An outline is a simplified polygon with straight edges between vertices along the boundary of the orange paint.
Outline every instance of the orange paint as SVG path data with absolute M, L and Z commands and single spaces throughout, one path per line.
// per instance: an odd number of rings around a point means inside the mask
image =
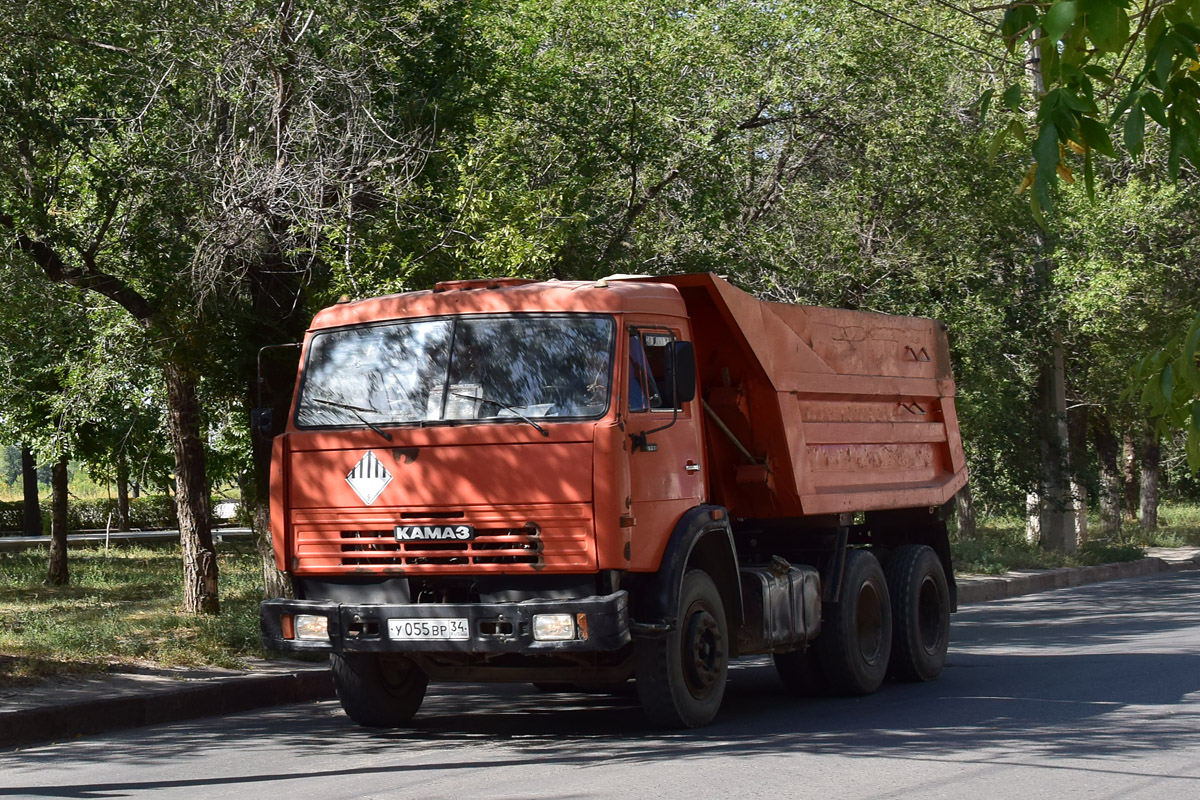
M 678 518 L 701 502 L 726 507 L 732 519 L 776 518 L 943 505 L 966 482 L 946 333 L 937 321 L 761 302 L 710 274 L 597 282 L 464 281 L 439 285 L 438 289 L 340 304 L 318 313 L 309 332 L 424 318 L 457 319 L 481 315 L 605 315 L 613 320 L 614 367 L 606 411 L 595 419 L 532 417 L 547 434 L 515 417 L 378 426 L 391 440 L 363 425 L 298 428 L 294 406 L 285 432 L 273 443 L 272 532 L 278 566 L 299 575 L 429 575 L 592 573 L 602 569 L 655 571 Z M 638 358 L 630 328 L 694 342 L 699 386 L 696 398 L 678 408 L 631 409 L 631 399 L 640 393 L 629 364 Z M 441 526 L 473 525 L 476 536 L 469 542 L 397 542 L 398 525 Z M 633 435 L 659 428 L 646 436 L 653 449 L 639 449 Z

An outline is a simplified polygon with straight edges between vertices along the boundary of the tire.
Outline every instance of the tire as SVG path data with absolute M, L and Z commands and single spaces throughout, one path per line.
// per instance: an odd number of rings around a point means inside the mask
M 360 726 L 382 728 L 398 727 L 410 721 L 422 704 L 428 682 L 427 675 L 414 663 L 405 657 L 387 657 L 377 654 L 345 653 L 330 655 L 331 669 L 336 694 L 345 713 Z
M 845 695 L 864 695 L 876 691 L 887 675 L 891 646 L 892 629 L 891 610 L 886 579 L 876 556 L 865 550 L 852 550 L 847 553 L 844 572 L 837 603 L 827 606 L 821 634 L 815 642 L 815 649 L 824 675 L 832 692 Z
M 714 719 L 720 707 L 726 686 L 729 656 L 729 634 L 722 600 L 715 584 L 706 572 L 691 569 L 685 574 L 680 594 L 678 620 L 674 630 L 663 636 L 641 638 L 635 641 L 636 688 L 644 712 L 653 725 L 668 728 L 693 728 L 706 725 Z
M 829 688 L 814 648 L 811 644 L 805 650 L 774 654 L 775 669 L 787 692 L 800 697 L 815 697 L 827 694 Z
M 886 575 L 893 616 L 893 636 L 889 674 L 896 679 L 915 682 L 936 680 L 944 667 L 949 641 L 950 615 L 950 600 L 946 577 L 940 560 L 930 547 L 922 545 L 906 545 L 896 549 L 889 560 Z

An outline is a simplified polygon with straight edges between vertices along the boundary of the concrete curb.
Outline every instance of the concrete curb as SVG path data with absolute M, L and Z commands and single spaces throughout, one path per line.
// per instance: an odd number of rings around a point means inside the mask
M 1181 561 L 1169 561 L 1156 557 L 1148 557 L 1135 561 L 1094 566 L 1043 570 L 1013 571 L 998 576 L 966 575 L 955 576 L 958 587 L 958 601 L 960 605 L 972 604 L 1106 581 L 1169 572 L 1200 569 L 1200 559 Z
M 172 722 L 206 716 L 228 714 L 259 708 L 331 698 L 334 693 L 328 668 L 323 665 L 318 668 L 305 668 L 292 672 L 268 674 L 236 674 L 196 681 L 172 680 L 119 696 L 106 696 L 98 691 L 96 697 L 53 705 L 41 705 L 0 711 L 0 746 L 5 749 L 118 729 Z

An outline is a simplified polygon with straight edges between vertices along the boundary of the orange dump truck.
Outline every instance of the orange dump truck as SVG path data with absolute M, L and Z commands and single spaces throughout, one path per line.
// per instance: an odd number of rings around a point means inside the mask
M 417 712 L 430 679 L 595 686 L 635 680 L 642 706 L 654 725 L 703 726 L 719 712 L 730 658 L 770 653 L 785 687 L 857 694 L 873 692 L 886 677 L 931 681 L 943 668 L 956 593 L 942 508 L 966 481 L 946 335 L 938 321 L 758 301 L 711 273 L 587 282 L 457 281 L 423 291 L 339 304 L 316 315 L 303 346 L 299 379 L 285 430 L 272 442 L 271 521 L 277 566 L 292 576 L 296 599 L 268 599 L 260 609 L 265 643 L 276 650 L 329 652 L 337 695 L 350 718 L 366 726 L 401 726 Z

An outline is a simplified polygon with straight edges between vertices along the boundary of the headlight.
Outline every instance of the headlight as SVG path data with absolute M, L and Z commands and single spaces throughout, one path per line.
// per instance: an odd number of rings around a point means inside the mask
M 533 619 L 533 636 L 536 641 L 559 641 L 572 640 L 576 638 L 576 631 L 574 618 L 572 614 L 534 614 Z
M 307 640 L 328 640 L 328 620 L 326 616 L 304 615 L 295 615 L 294 622 L 296 639 Z

